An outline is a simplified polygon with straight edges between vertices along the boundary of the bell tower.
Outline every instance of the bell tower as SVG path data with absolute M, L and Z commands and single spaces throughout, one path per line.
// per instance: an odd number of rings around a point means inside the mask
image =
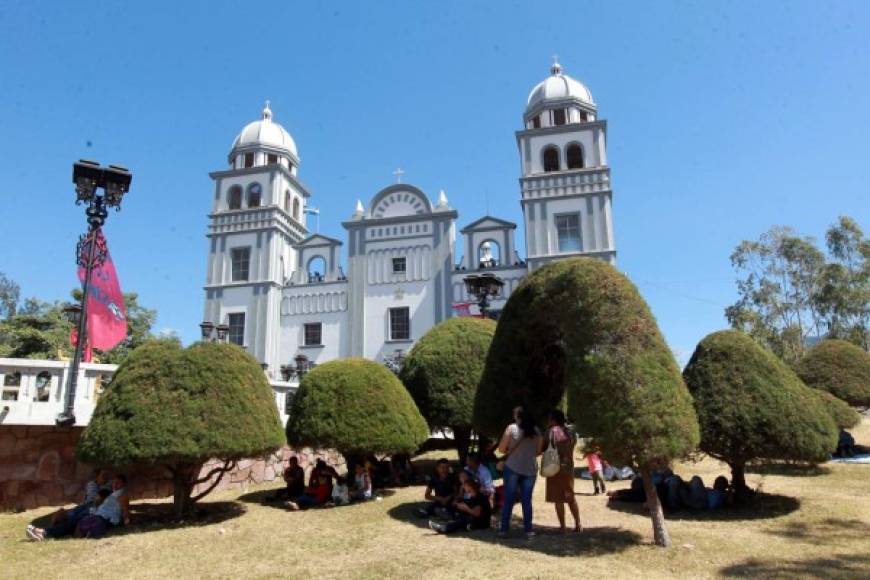
M 589 90 L 580 82 L 565 74 L 555 57 L 548 76 L 531 91 L 523 118 L 524 128 L 516 133 L 521 163 L 521 201 L 525 224 L 526 250 L 530 269 L 561 258 L 579 256 L 597 257 L 614 264 L 616 255 L 612 223 L 610 172 L 606 154 L 606 121 L 598 118 L 597 107 Z
M 236 138 L 228 157 L 229 169 L 209 173 L 215 184 L 213 204 L 207 236 L 210 244 L 207 272 L 204 321 L 229 325 L 229 341 L 244 347 L 262 363 L 267 364 L 267 371 L 274 377 L 279 370 L 279 336 L 281 291 L 290 279 L 297 261 L 294 246 L 307 237 L 304 207 L 310 194 L 297 177 L 299 160 L 295 142 L 282 126 L 274 122 L 271 108 L 267 101 L 260 119 L 245 126 Z

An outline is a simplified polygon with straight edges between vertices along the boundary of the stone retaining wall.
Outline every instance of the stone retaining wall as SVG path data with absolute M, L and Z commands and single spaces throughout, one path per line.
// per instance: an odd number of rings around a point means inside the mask
M 93 473 L 93 467 L 75 460 L 75 449 L 83 428 L 61 428 L 54 426 L 0 426 L 0 511 L 14 511 L 44 506 L 57 506 L 80 502 L 84 486 Z M 322 458 L 341 471 L 343 467 L 343 459 L 335 452 L 316 452 L 307 448 L 297 452 L 287 446 L 265 457 L 240 460 L 235 469 L 225 475 L 217 489 L 247 489 L 248 485 L 279 480 L 290 456 L 297 455 L 303 468 L 308 468 L 317 458 Z M 172 496 L 172 485 L 164 469 L 144 468 L 127 471 L 131 499 L 161 498 Z M 220 464 L 214 460 L 203 467 L 203 474 Z

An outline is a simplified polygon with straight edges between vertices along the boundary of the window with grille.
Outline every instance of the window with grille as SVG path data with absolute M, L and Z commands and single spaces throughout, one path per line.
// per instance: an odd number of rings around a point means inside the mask
M 258 183 L 252 183 L 248 188 L 248 194 L 247 205 L 252 208 L 260 206 L 262 201 L 262 186 Z
M 394 274 L 402 273 L 406 272 L 406 257 L 401 257 L 399 258 L 392 258 L 392 270 Z
M 408 307 L 402 307 L 400 308 L 392 308 L 389 310 L 390 332 L 390 340 L 410 340 L 410 316 Z
M 236 209 L 240 209 L 242 205 L 242 188 L 238 186 L 234 186 L 229 189 L 228 195 L 228 208 L 232 210 Z
M 580 226 L 580 218 L 579 214 L 565 214 L 555 216 L 559 251 L 562 252 L 568 252 L 581 251 L 582 249 Z
M 228 338 L 229 342 L 240 346 L 244 346 L 245 325 L 245 313 L 232 313 L 228 315 L 228 327 L 229 325 Z
M 232 248 L 231 253 L 232 281 L 247 281 L 249 278 L 250 256 L 250 247 L 245 247 L 243 248 Z
M 18 401 L 19 392 L 21 387 L 21 380 L 22 376 L 20 372 L 14 372 L 5 374 L 3 382 L 2 395 L 2 401 Z
M 553 111 L 553 119 L 554 125 L 558 126 L 566 124 L 566 113 L 564 109 L 557 109 Z
M 254 163 L 254 154 L 252 153 L 246 153 L 244 156 L 244 167 L 247 168 L 253 167 Z
M 322 345 L 322 323 L 308 323 L 304 325 L 304 346 L 318 346 Z
M 554 146 L 548 146 L 543 152 L 543 168 L 545 172 L 560 171 L 560 158 L 559 150 Z

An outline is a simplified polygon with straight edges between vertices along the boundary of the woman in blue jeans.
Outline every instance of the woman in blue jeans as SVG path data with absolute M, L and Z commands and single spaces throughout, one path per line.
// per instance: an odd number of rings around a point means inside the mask
M 514 411 L 514 422 L 507 427 L 500 440 L 498 450 L 506 456 L 503 476 L 504 482 L 504 505 L 502 509 L 499 536 L 505 537 L 508 532 L 513 508 L 516 502 L 517 494 L 519 492 L 523 516 L 523 523 L 526 537 L 530 539 L 535 536 L 532 526 L 533 511 L 532 506 L 532 497 L 537 474 L 537 458 L 543 451 L 543 438 L 531 414 L 518 406 Z

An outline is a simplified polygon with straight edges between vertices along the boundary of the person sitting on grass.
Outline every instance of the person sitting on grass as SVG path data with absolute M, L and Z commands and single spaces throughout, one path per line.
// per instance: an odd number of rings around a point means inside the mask
M 355 472 L 353 488 L 350 495 L 351 501 L 363 501 L 371 499 L 372 495 L 372 480 L 365 466 L 359 464 L 355 466 Z
M 297 456 L 291 456 L 288 461 L 288 465 L 284 471 L 283 476 L 286 485 L 285 489 L 281 489 L 267 499 L 270 501 L 275 501 L 297 497 L 303 495 L 305 490 L 304 471 L 300 465 Z
M 328 496 L 331 495 L 332 490 L 333 480 L 337 480 L 341 476 L 335 469 L 327 464 L 325 460 L 321 459 L 318 459 L 309 476 L 309 485 L 313 482 L 319 481 L 321 477 L 326 477 L 329 490 Z
M 333 487 L 331 497 L 331 503 L 336 506 L 341 506 L 348 505 L 351 501 L 346 477 L 340 477 Z
M 86 515 L 88 515 L 95 504 L 99 490 L 104 489 L 111 491 L 111 483 L 105 470 L 97 469 L 94 473 L 94 477 L 85 484 L 84 495 L 83 501 L 73 509 L 68 511 L 61 509 L 52 516 L 52 524 L 58 524 L 67 517 L 71 517 L 77 521 Z
M 287 501 L 287 507 L 294 511 L 311 507 L 323 505 L 331 498 L 331 487 L 329 483 L 332 479 L 327 475 L 323 475 L 315 474 L 315 476 L 310 482 L 304 494 Z
M 442 458 L 437 461 L 434 475 L 428 481 L 424 496 L 426 501 L 429 502 L 424 508 L 420 508 L 417 513 L 421 517 L 428 517 L 433 515 L 439 508 L 446 510 L 452 506 L 454 498 L 456 494 L 456 487 L 450 469 L 449 463 L 447 459 Z
M 468 454 L 466 461 L 467 468 L 472 476 L 480 485 L 481 493 L 485 495 L 490 501 L 495 491 L 492 474 L 489 469 L 483 463 L 479 453 L 473 452 Z
M 491 523 L 491 505 L 489 499 L 481 491 L 480 483 L 468 478 L 463 487 L 465 497 L 455 505 L 455 513 L 452 519 L 446 522 L 430 520 L 429 527 L 439 533 L 449 533 L 460 530 L 490 529 Z
M 846 430 L 841 428 L 838 439 L 838 446 L 835 455 L 841 458 L 850 458 L 855 456 L 855 440 L 851 433 Z
M 49 538 L 58 538 L 75 534 L 80 537 L 100 538 L 112 527 L 129 524 L 129 497 L 126 489 L 127 481 L 125 475 L 116 475 L 112 482 L 112 492 L 101 488 L 90 513 L 84 514 L 78 519 L 68 517 L 57 524 L 44 529 L 28 526 L 26 532 L 29 539 L 36 541 L 42 541 Z

